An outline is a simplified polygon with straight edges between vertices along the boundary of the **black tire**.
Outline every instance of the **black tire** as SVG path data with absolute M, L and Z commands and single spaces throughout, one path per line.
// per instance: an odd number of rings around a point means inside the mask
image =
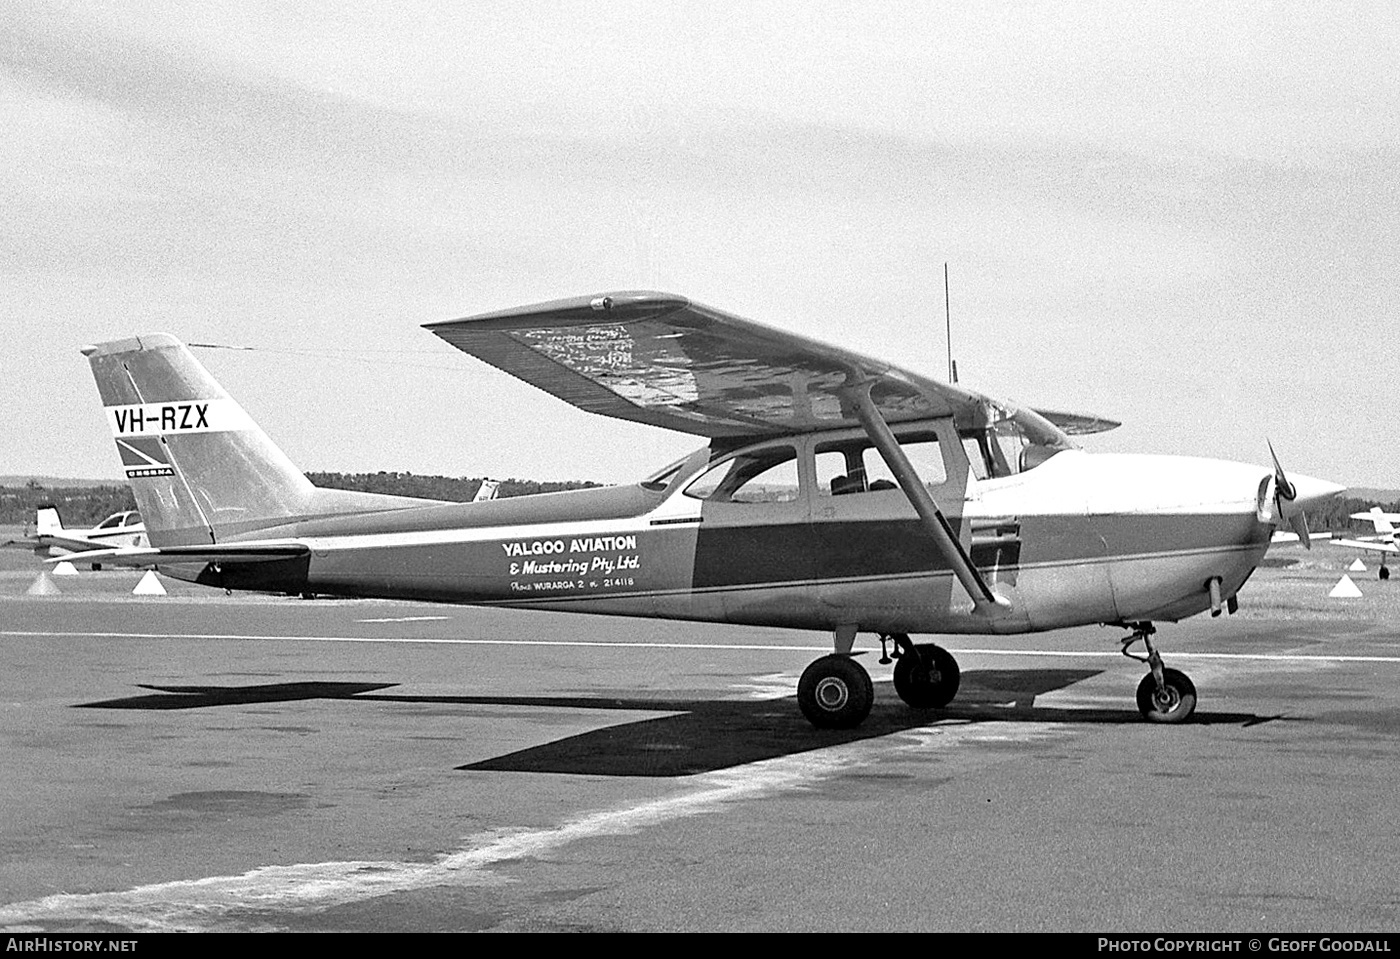
M 916 655 L 905 652 L 896 663 L 893 676 L 895 690 L 902 700 L 911 707 L 923 709 L 944 707 L 954 699 L 960 685 L 960 670 L 954 657 L 943 648 L 932 644 L 922 644 L 915 647 Z
M 856 727 L 867 718 L 873 705 L 874 695 L 873 684 L 867 671 L 849 656 L 833 653 L 811 663 L 803 673 L 798 685 L 798 702 L 803 715 L 818 729 L 844 729 Z
M 1390 571 L 1388 566 L 1382 565 L 1379 571 L 1379 579 L 1383 581 L 1390 579 Z
M 1150 671 L 1138 686 L 1136 697 L 1139 710 L 1149 722 L 1168 724 L 1182 723 L 1194 713 L 1197 700 L 1196 690 L 1190 679 L 1181 671 L 1164 667 L 1163 674 L 1166 695 L 1163 701 L 1158 701 L 1156 684 Z

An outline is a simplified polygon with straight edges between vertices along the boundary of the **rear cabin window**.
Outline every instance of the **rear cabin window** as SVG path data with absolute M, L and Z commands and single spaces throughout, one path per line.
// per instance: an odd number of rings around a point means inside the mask
M 706 501 L 736 503 L 785 503 L 797 500 L 799 491 L 796 451 L 793 447 L 779 446 L 744 452 L 718 463 L 692 482 L 684 491 L 685 495 Z

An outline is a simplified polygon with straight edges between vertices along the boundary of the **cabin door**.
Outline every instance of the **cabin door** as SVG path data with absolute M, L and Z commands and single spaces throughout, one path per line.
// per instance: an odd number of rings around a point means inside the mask
M 813 437 L 812 450 L 815 480 L 811 511 L 815 545 L 814 561 L 819 600 L 865 630 L 909 631 L 898 624 L 944 617 L 954 601 L 954 576 L 908 499 L 863 431 L 847 431 Z M 968 546 L 962 515 L 969 463 L 950 418 L 893 426 L 895 436 L 956 534 Z

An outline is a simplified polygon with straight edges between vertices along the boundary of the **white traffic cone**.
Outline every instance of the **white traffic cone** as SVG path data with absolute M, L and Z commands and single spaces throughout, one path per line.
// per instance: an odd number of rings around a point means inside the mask
M 50 576 L 47 570 L 41 572 L 25 593 L 30 596 L 60 596 L 61 592 Z
M 1344 574 L 1329 594 L 1329 598 L 1360 598 L 1362 593 L 1350 577 Z
M 132 591 L 134 595 L 146 595 L 165 596 L 167 592 L 157 575 L 155 570 L 148 570 Z

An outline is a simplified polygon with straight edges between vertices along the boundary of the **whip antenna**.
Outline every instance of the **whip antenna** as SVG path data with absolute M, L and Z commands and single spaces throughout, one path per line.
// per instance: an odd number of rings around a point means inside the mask
M 948 376 L 949 382 L 954 384 L 958 383 L 956 364 L 952 357 L 951 342 L 951 329 L 948 264 L 945 260 L 944 270 L 945 288 L 945 336 L 947 347 Z

